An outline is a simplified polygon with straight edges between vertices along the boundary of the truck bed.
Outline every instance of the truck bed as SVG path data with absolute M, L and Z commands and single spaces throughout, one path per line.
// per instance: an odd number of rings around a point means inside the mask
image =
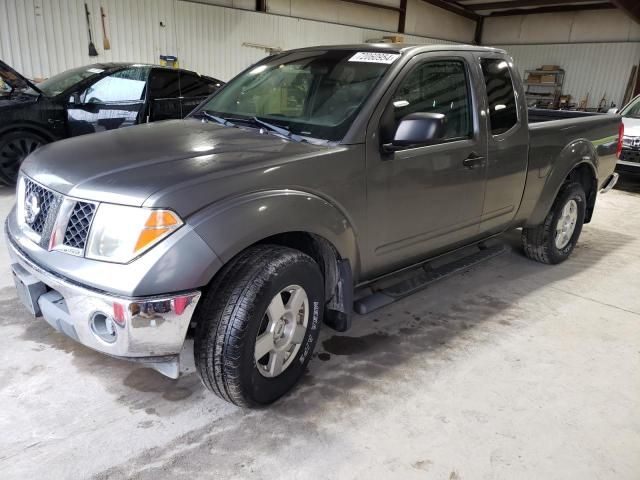
M 566 119 L 570 119 L 601 116 L 607 114 L 596 112 L 589 112 L 570 110 L 556 110 L 533 108 L 528 108 L 528 119 L 530 124 Z
M 543 219 L 557 191 L 548 191 L 552 185 L 559 185 L 568 172 L 576 155 L 587 159 L 593 157 L 594 149 L 597 157 L 594 163 L 596 168 L 597 188 L 602 188 L 614 170 L 616 161 L 617 132 L 620 121 L 619 116 L 599 113 L 571 111 L 559 111 L 536 109 L 529 109 L 529 141 L 528 170 L 525 190 L 522 201 L 521 214 L 532 224 L 539 223 Z M 537 203 L 539 198 L 548 198 L 547 202 Z

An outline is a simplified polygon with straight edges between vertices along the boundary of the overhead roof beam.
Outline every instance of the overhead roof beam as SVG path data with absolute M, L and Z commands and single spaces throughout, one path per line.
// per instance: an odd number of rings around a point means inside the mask
M 555 5 L 570 4 L 575 4 L 576 0 L 514 0 L 509 2 L 501 1 L 497 1 L 485 3 L 479 3 L 466 5 L 467 8 L 474 11 L 491 10 L 513 9 L 517 8 Z M 601 3 L 609 3 L 607 2 L 598 2 Z
M 466 7 L 452 1 L 438 0 L 422 0 L 423 2 L 431 4 L 435 6 L 470 19 L 473 20 L 478 21 L 481 16 L 474 12 L 470 10 Z
M 640 2 L 637 0 L 611 0 L 612 3 L 620 9 L 624 11 L 628 15 L 637 22 L 640 23 Z
M 568 12 L 590 10 L 594 10 L 615 9 L 616 7 L 607 3 L 589 3 L 591 4 L 573 5 L 561 5 L 527 9 L 505 10 L 496 11 L 487 16 L 488 17 L 526 15 L 532 14 L 553 13 Z
M 401 12 L 403 11 L 401 7 L 396 7 L 389 5 L 382 4 L 378 4 L 373 2 L 361 0 L 342 0 L 343 2 L 355 4 L 369 7 L 382 9 L 389 10 L 397 12 Z
M 398 29 L 397 29 L 399 33 L 405 33 L 406 27 L 406 16 L 407 4 L 407 0 L 400 0 L 400 9 L 398 21 Z

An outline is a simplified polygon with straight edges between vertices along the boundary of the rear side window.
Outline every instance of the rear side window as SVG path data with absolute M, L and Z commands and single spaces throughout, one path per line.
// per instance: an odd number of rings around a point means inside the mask
M 182 97 L 205 97 L 209 95 L 213 92 L 208 83 L 204 81 L 201 77 L 191 73 L 181 72 L 180 79 L 180 88 Z
M 482 69 L 485 80 L 487 94 L 489 106 L 489 118 L 491 131 L 493 135 L 498 135 L 506 132 L 516 125 L 518 121 L 514 90 L 511 76 L 507 62 L 501 59 L 494 59 L 482 58 L 481 63 Z
M 407 115 L 418 112 L 440 113 L 445 115 L 445 134 L 443 140 L 448 141 L 456 139 L 467 138 L 471 136 L 471 120 L 470 99 L 465 66 L 461 61 L 453 60 L 444 60 L 440 61 L 428 61 L 418 66 L 407 75 L 393 96 L 392 103 L 394 122 L 396 127 L 401 119 Z

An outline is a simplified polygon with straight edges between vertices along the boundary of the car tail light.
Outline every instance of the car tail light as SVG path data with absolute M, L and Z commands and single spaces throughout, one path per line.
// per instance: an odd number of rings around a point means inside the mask
M 616 152 L 616 157 L 619 159 L 621 155 L 623 145 L 624 129 L 624 123 L 621 122 L 619 126 L 619 134 L 617 147 Z

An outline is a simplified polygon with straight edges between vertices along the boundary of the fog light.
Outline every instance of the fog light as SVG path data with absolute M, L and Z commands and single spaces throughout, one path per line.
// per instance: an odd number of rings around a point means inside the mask
M 114 343 L 117 338 L 117 332 L 116 325 L 112 318 L 101 312 L 95 312 L 91 318 L 91 329 L 96 336 L 107 343 Z

